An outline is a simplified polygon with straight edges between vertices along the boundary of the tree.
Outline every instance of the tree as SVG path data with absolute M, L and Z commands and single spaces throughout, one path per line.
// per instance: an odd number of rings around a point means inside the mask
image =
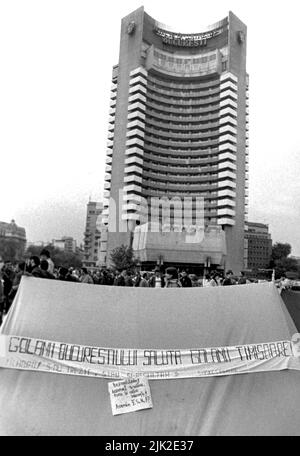
M 275 278 L 279 278 L 286 274 L 287 271 L 299 272 L 297 261 L 289 256 L 291 252 L 291 245 L 287 243 L 281 243 L 277 242 L 272 248 L 272 252 L 270 266 L 271 268 L 275 269 Z
M 138 260 L 134 259 L 134 255 L 132 247 L 124 245 L 115 248 L 111 253 L 110 257 L 116 269 L 122 270 L 125 269 L 131 269 L 136 266 Z
M 22 259 L 24 252 L 24 243 L 17 240 L 4 238 L 5 239 L 0 239 L 0 255 L 4 261 L 10 261 L 12 262 L 19 261 Z
M 276 260 L 274 270 L 275 268 L 275 278 L 279 278 L 286 274 L 286 272 L 298 272 L 298 267 L 297 262 L 295 259 L 291 258 L 281 258 L 283 259 Z
M 282 258 L 286 258 L 290 255 L 291 251 L 291 245 L 287 243 L 280 243 L 278 242 L 274 244 L 272 248 L 272 254 L 271 256 L 273 261 L 284 259 Z
M 40 247 L 32 245 L 27 248 L 25 253 L 25 257 L 28 258 L 31 256 L 40 256 L 40 253 L 43 247 Z

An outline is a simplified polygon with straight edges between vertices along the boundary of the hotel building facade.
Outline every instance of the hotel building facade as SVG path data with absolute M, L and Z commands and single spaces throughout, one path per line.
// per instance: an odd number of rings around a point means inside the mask
M 122 244 L 133 246 L 136 255 L 143 264 L 150 266 L 154 263 L 207 266 L 231 269 L 236 273 L 243 269 L 244 253 L 244 232 L 248 201 L 248 75 L 246 71 L 246 50 L 247 28 L 231 11 L 226 18 L 197 33 L 180 33 L 150 17 L 142 7 L 122 19 L 119 63 L 113 68 L 108 139 L 106 157 L 106 169 L 100 255 L 100 264 L 110 264 L 110 251 Z M 191 233 L 183 223 L 181 227 L 172 205 L 169 222 L 164 223 L 162 208 L 157 201 L 163 198 L 180 201 L 189 201 L 188 218 L 194 227 L 202 219 L 203 240 L 186 242 Z M 158 204 L 159 228 L 153 230 L 153 200 Z

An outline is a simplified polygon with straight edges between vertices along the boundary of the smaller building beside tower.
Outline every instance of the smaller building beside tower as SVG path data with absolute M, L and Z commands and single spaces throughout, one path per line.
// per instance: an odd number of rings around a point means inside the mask
M 267 224 L 258 223 L 254 222 L 246 222 L 245 237 L 245 269 L 248 270 L 256 271 L 259 269 L 263 269 L 268 268 L 270 263 L 272 251 L 272 242 L 271 235 L 269 232 L 269 228 Z
M 52 242 L 53 247 L 62 250 L 67 253 L 76 253 L 77 251 L 77 246 L 76 241 L 73 237 L 69 237 L 65 236 L 60 239 L 53 239 Z
M 84 235 L 84 249 L 83 266 L 89 268 L 98 266 L 99 260 L 99 253 L 101 233 L 100 231 L 101 219 L 101 215 L 103 211 L 103 204 L 99 202 L 89 201 L 87 205 L 87 209 L 86 224 Z
M 0 257 L 5 261 L 18 261 L 22 259 L 25 251 L 26 245 L 26 232 L 24 228 L 17 226 L 14 219 L 10 223 L 0 222 Z

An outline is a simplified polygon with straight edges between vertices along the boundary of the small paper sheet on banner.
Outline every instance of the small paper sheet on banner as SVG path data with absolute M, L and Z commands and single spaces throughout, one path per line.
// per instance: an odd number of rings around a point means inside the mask
M 142 376 L 134 379 L 127 379 L 108 383 L 108 387 L 110 395 L 112 411 L 113 415 L 117 415 L 136 411 L 153 407 L 149 383 L 147 378 Z

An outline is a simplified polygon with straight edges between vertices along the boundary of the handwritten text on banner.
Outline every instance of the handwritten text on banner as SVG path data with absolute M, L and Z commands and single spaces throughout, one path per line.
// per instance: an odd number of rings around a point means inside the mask
M 96 377 L 121 379 L 126 378 L 136 378 L 142 376 L 152 379 L 200 377 L 228 375 L 255 372 L 294 369 L 300 370 L 300 358 L 291 341 L 283 341 L 226 347 L 179 349 L 145 349 L 107 348 L 64 343 L 26 337 L 0 335 L 0 367 Z

